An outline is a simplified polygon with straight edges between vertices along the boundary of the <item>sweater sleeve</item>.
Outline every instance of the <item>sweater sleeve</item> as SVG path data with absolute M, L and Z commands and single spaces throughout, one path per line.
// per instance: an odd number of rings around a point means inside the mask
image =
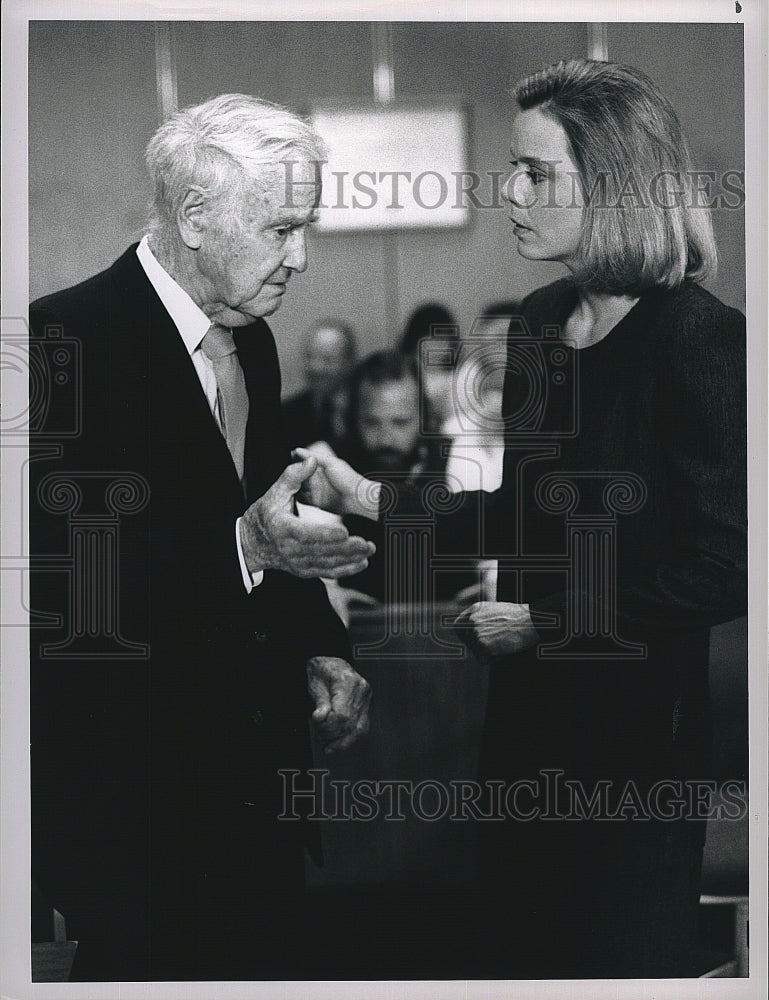
M 493 492 L 475 491 L 452 493 L 445 485 L 428 482 L 423 485 L 417 482 L 382 489 L 379 507 L 379 526 L 390 520 L 395 525 L 417 522 L 431 527 L 433 533 L 432 552 L 435 556 L 449 556 L 467 560 L 469 566 L 480 558 L 493 558 L 503 550 L 505 543 L 504 522 L 504 508 L 509 499 L 501 488 Z
M 468 559 L 468 565 L 480 558 L 496 558 L 507 550 L 509 543 L 509 525 L 516 522 L 518 498 L 510 483 L 503 480 L 502 486 L 494 491 L 475 490 L 452 493 L 447 488 L 435 490 L 433 483 L 400 485 L 395 488 L 383 489 L 380 500 L 379 517 L 380 524 L 389 517 L 395 521 L 416 517 L 431 522 L 434 533 L 433 551 L 437 555 L 451 555 Z M 519 305 L 520 316 L 527 316 L 532 302 L 544 292 L 540 290 L 527 296 Z M 568 285 L 562 280 L 551 287 L 560 289 Z M 509 391 L 509 384 L 506 378 L 505 397 Z
M 619 581 L 616 608 L 616 632 L 625 639 L 653 640 L 676 631 L 711 626 L 747 613 L 746 481 L 746 402 L 745 321 L 742 314 L 711 298 L 697 308 L 680 308 L 657 333 L 657 435 L 664 462 L 670 518 L 669 556 L 646 575 Z M 532 611 L 565 615 L 569 595 L 563 591 L 533 602 Z M 596 598 L 585 591 L 578 596 L 587 606 Z

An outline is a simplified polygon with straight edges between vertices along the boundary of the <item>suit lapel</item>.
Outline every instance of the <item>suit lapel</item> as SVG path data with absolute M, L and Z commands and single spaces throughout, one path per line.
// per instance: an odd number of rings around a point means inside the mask
M 280 376 L 273 337 L 266 323 L 260 319 L 253 325 L 233 331 L 249 397 L 249 418 L 247 427 L 245 464 L 249 503 L 265 493 L 280 474 L 288 460 L 283 450 L 280 417 Z
M 113 276 L 120 292 L 119 299 L 128 305 L 125 311 L 126 334 L 137 340 L 146 359 L 146 372 L 150 386 L 150 403 L 149 430 L 153 438 L 153 448 L 161 462 L 168 462 L 190 485 L 204 477 L 209 488 L 216 484 L 242 506 L 242 490 L 229 450 L 212 414 L 190 356 L 178 331 L 147 278 L 132 246 L 113 266 Z
M 146 358 L 145 377 L 150 380 L 150 431 L 156 453 L 164 441 L 164 457 L 192 482 L 206 478 L 209 488 L 223 490 L 230 504 L 243 506 L 242 489 L 226 443 L 210 410 L 192 361 L 178 331 L 147 278 L 136 256 L 134 245 L 111 268 L 111 276 L 117 289 L 115 313 L 124 335 L 136 341 L 137 353 Z M 263 494 L 280 474 L 290 458 L 284 446 L 280 412 L 280 370 L 272 332 L 263 320 L 233 331 L 249 397 L 249 416 L 246 435 L 245 468 L 249 504 Z

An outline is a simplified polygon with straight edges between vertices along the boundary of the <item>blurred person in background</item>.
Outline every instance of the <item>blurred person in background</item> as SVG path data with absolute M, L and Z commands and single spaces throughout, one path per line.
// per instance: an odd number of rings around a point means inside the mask
M 430 401 L 421 395 L 418 368 L 414 358 L 396 351 L 383 351 L 372 354 L 358 366 L 349 382 L 350 403 L 348 432 L 340 453 L 358 468 L 366 469 L 368 477 L 374 481 L 423 489 L 434 484 L 447 485 L 446 466 L 450 440 L 438 432 Z M 415 599 L 415 593 L 421 593 L 425 581 L 415 581 L 416 592 L 398 593 L 393 580 L 389 592 L 385 557 L 373 555 L 367 568 L 345 580 L 333 581 L 330 586 L 330 599 L 344 620 L 348 622 L 350 608 L 356 604 L 374 606 L 384 603 L 407 603 Z M 428 591 L 436 601 L 466 601 L 479 592 L 481 576 L 471 559 L 466 569 L 453 569 L 437 573 Z M 354 514 L 344 518 L 345 526 L 380 546 L 384 546 L 384 531 L 382 525 Z M 318 455 L 334 456 L 329 448 L 311 448 Z
M 356 336 L 351 326 L 339 319 L 327 318 L 316 323 L 307 331 L 301 346 L 306 387 L 303 391 L 283 401 L 282 406 L 286 440 L 289 447 L 305 446 L 316 441 L 337 442 L 344 431 L 346 400 L 343 384 L 356 362 L 357 352 Z
M 357 367 L 349 381 L 349 402 L 347 434 L 341 452 L 357 468 L 366 469 L 369 477 L 379 482 L 413 483 L 444 482 L 449 440 L 434 434 L 436 425 L 430 402 L 421 396 L 418 370 L 415 358 L 397 351 L 380 351 L 369 356 Z M 365 571 L 350 577 L 341 588 L 358 594 L 349 598 L 367 604 L 364 595 L 379 603 L 386 601 L 385 560 L 372 556 Z M 353 515 L 344 519 L 349 531 L 356 524 L 369 540 L 382 543 L 383 536 L 379 525 Z
M 452 439 L 446 470 L 448 488 L 453 492 L 480 490 L 492 493 L 502 485 L 504 446 L 502 399 L 506 362 L 507 336 L 512 318 L 518 315 L 520 305 L 513 301 L 501 301 L 488 305 L 473 325 L 468 338 L 461 344 L 453 384 L 453 414 L 444 425 L 444 432 Z M 481 578 L 457 595 L 458 603 L 465 604 L 477 600 L 495 600 L 499 564 L 496 559 L 480 559 L 478 566 Z
M 502 413 L 502 397 L 505 372 L 507 335 L 511 320 L 519 311 L 519 304 L 512 301 L 496 302 L 487 307 L 473 325 L 469 335 L 461 344 L 453 384 L 453 414 L 443 426 L 443 431 L 453 440 L 446 469 L 453 489 L 494 491 L 501 485 L 504 444 Z
M 421 343 L 436 336 L 448 336 L 459 337 L 459 327 L 453 314 L 444 306 L 438 303 L 427 303 L 415 309 L 410 316 L 398 346 L 401 352 L 414 358 L 417 362 L 422 392 L 429 401 L 437 428 L 441 428 L 454 414 L 451 406 L 453 373 L 452 365 L 442 366 L 424 365 L 424 353 L 420 348 Z

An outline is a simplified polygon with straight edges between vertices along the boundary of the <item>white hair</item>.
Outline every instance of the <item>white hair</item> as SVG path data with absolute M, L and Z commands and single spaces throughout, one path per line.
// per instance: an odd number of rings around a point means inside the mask
M 295 159 L 316 163 L 318 173 L 327 153 L 324 141 L 307 122 L 281 106 L 244 94 L 223 94 L 198 105 L 177 111 L 160 126 L 147 146 L 145 161 L 155 190 L 150 228 L 156 234 L 173 222 L 190 186 L 200 188 L 206 197 L 216 197 L 226 193 L 235 195 L 258 177 L 261 168 Z

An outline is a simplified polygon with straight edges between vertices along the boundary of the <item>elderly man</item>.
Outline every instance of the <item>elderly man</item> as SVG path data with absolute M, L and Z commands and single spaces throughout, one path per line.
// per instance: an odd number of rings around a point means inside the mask
M 277 310 L 293 276 L 307 268 L 306 235 L 319 199 L 316 165 L 324 156 L 323 143 L 304 121 L 278 107 L 245 95 L 224 95 L 171 116 L 153 136 L 146 157 L 156 193 L 150 232 L 102 274 L 33 303 L 30 321 L 36 336 L 59 334 L 78 340 L 82 359 L 80 435 L 60 443 L 58 457 L 36 463 L 30 495 L 33 556 L 69 552 L 76 560 L 73 574 L 34 573 L 32 606 L 62 619 L 62 631 L 32 628 L 32 813 L 34 878 L 67 920 L 68 937 L 79 941 L 73 980 L 301 978 L 318 937 L 303 926 L 303 847 L 315 847 L 305 822 L 278 822 L 285 771 L 311 764 L 308 715 L 327 750 L 344 749 L 367 729 L 368 684 L 352 669 L 345 631 L 328 604 L 320 577 L 338 577 L 364 569 L 374 546 L 338 527 L 305 523 L 296 516 L 293 497 L 316 464 L 306 452 L 293 464 L 280 433 L 279 369 L 273 337 L 263 318 Z M 105 499 L 113 525 L 119 521 L 119 547 L 79 561 L 69 546 L 73 522 L 104 514 Z M 93 580 L 111 575 L 116 601 L 111 606 Z M 80 498 L 63 518 L 61 496 Z
M 353 329 L 341 320 L 325 319 L 313 325 L 304 337 L 302 348 L 306 386 L 305 390 L 285 400 L 282 408 L 287 441 L 293 446 L 305 446 L 316 441 L 336 442 L 344 433 L 346 395 L 343 384 L 355 364 L 357 349 Z

